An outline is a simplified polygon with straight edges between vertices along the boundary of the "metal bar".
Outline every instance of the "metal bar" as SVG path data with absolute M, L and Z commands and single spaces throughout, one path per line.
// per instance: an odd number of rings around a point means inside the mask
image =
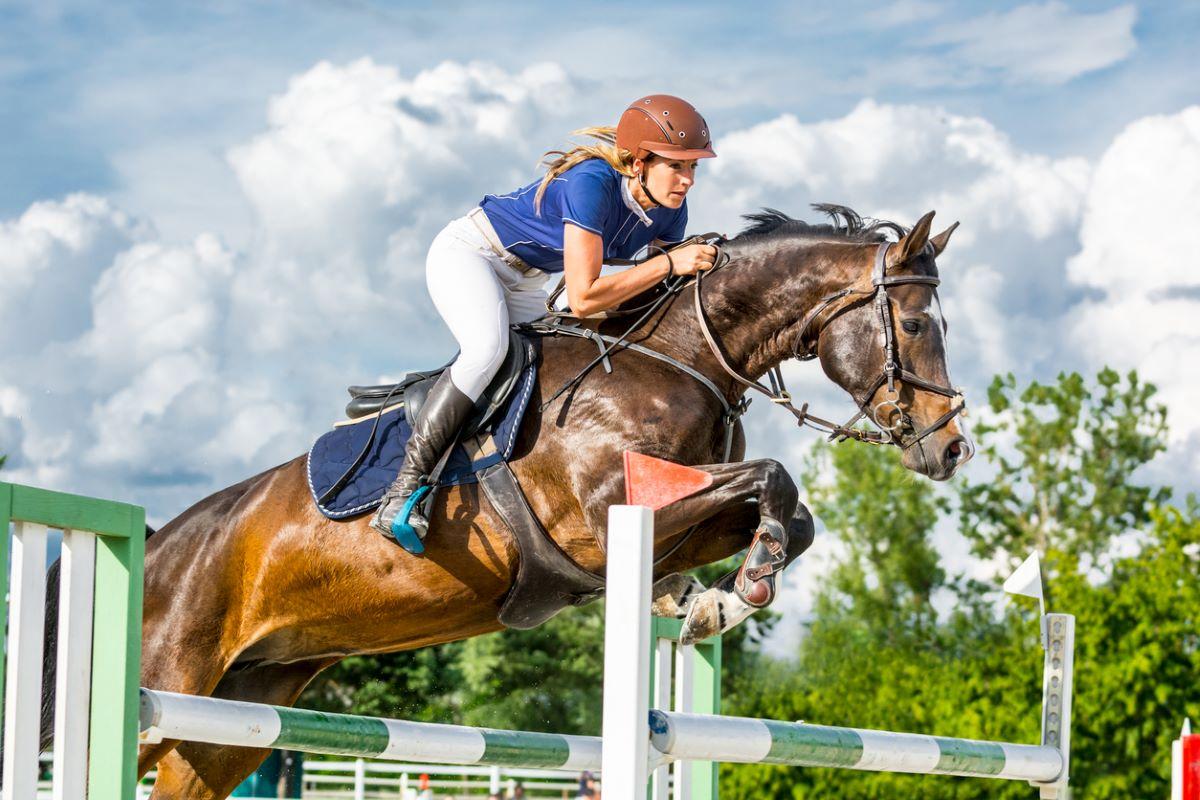
M 1071 722 L 1073 686 L 1074 616 L 1066 614 L 1045 614 L 1040 621 L 1046 649 L 1044 667 L 1042 719 L 1042 745 L 1059 750 L 1062 756 L 1063 765 L 1059 774 L 1049 783 L 1032 782 L 1040 788 L 1040 797 L 1047 800 L 1065 797 L 1069 778 Z
M 715 760 L 732 763 L 767 763 L 800 766 L 833 767 L 865 770 L 1000 778 L 1046 782 L 1054 780 L 1062 772 L 1064 761 L 1058 749 L 1039 745 L 1025 745 L 815 725 L 804 723 L 651 711 L 651 741 L 656 749 L 674 758 Z

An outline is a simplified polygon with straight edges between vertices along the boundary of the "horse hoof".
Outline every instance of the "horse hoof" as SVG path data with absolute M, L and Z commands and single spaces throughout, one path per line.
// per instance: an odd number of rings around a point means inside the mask
M 651 610 L 653 616 L 678 619 L 686 617 L 695 600 L 705 589 L 704 585 L 692 576 L 677 573 L 666 576 L 655 583 L 652 590 L 653 602 Z
M 691 645 L 722 632 L 724 625 L 724 608 L 717 591 L 711 590 L 706 591 L 693 601 L 682 627 L 679 640 L 682 645 Z

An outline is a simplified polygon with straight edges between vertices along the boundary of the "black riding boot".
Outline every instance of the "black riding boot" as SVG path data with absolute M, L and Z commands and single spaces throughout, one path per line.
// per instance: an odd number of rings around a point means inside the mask
M 475 403 L 453 385 L 448 368 L 438 378 L 431 388 L 415 422 L 406 449 L 405 463 L 385 496 L 370 524 L 387 537 L 396 539 L 409 552 L 421 553 L 428 525 L 419 501 L 425 492 L 414 498 L 414 494 L 426 486 L 425 482 L 446 450 L 452 444 Z M 402 514 L 411 501 L 412 506 L 405 520 Z

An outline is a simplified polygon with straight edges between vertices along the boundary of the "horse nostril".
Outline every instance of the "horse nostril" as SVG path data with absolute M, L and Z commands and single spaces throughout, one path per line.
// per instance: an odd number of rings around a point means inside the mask
M 965 441 L 961 438 L 956 438 L 947 446 L 945 454 L 947 463 L 956 463 L 965 456 L 966 452 Z

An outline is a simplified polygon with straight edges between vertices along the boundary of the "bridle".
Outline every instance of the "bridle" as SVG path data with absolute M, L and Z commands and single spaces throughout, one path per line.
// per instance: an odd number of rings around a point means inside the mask
M 840 314 L 871 297 L 875 306 L 884 344 L 884 363 L 879 375 L 861 398 L 852 394 L 859 411 L 841 425 L 811 414 L 807 402 L 797 409 L 783 381 L 781 368 L 777 365 L 768 371 L 770 388 L 738 373 L 725 358 L 704 311 L 702 289 L 704 272 L 697 273 L 695 283 L 695 314 L 704 338 L 721 368 L 738 383 L 765 395 L 774 403 L 785 408 L 795 416 L 799 425 L 813 428 L 829 435 L 830 440 L 852 439 L 870 444 L 894 444 L 904 449 L 910 448 L 945 426 L 965 409 L 965 398 L 958 389 L 928 380 L 904 368 L 899 357 L 889 291 L 892 286 L 917 284 L 932 286 L 935 293 L 940 281 L 935 275 L 886 275 L 886 256 L 893 242 L 882 242 L 876 250 L 869 288 L 856 284 L 827 295 L 804 317 L 793 345 L 793 358 L 808 361 L 818 355 L 815 346 L 800 350 L 818 317 L 832 308 L 811 339 L 815 342 L 828 324 Z M 951 398 L 951 409 L 921 431 L 916 431 L 911 418 L 900 403 L 900 383 Z M 712 272 L 728 263 L 731 258 L 718 248 L 718 259 Z M 878 430 L 872 431 L 852 427 L 865 418 L 872 422 Z M 887 397 L 874 405 L 870 404 L 876 393 L 886 383 Z M 886 415 L 895 418 L 889 423 L 880 417 Z

